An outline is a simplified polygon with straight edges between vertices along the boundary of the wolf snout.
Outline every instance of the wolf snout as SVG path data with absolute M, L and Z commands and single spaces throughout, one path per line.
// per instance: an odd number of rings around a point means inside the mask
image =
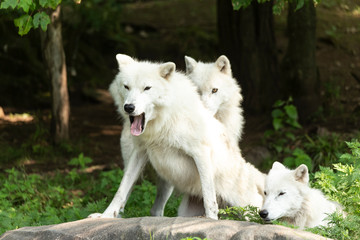
M 135 108 L 135 105 L 133 104 L 126 104 L 124 105 L 124 109 L 127 113 L 131 113 L 134 112 Z
M 260 211 L 259 214 L 261 217 L 261 218 L 266 219 L 268 216 L 268 211 L 265 209 L 264 209 Z

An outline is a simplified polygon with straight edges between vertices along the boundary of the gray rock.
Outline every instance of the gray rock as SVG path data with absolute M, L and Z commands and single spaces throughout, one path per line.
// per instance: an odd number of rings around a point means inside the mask
M 30 239 L 45 240 L 53 239 L 60 240 L 81 240 L 85 239 L 100 240 L 128 239 L 135 240 L 165 240 L 178 239 L 189 237 L 196 237 L 205 238 L 213 240 L 248 240 L 252 239 L 261 240 L 283 240 L 287 239 L 298 240 L 313 240 L 321 240 L 326 238 L 311 233 L 276 225 L 264 225 L 248 222 L 243 222 L 227 220 L 215 220 L 203 218 L 188 218 L 178 217 L 174 218 L 160 217 L 145 217 L 141 218 L 117 219 L 87 219 L 71 222 L 54 225 L 35 227 L 24 227 L 19 229 L 6 232 L 0 238 L 0 240 L 26 240 Z

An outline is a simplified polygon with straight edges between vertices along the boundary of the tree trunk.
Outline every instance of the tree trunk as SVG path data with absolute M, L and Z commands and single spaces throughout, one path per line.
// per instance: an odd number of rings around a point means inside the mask
M 260 4 L 256 1 L 252 1 L 251 5 L 245 9 L 241 9 L 237 11 L 233 10 L 231 0 L 218 0 L 217 5 L 218 29 L 220 49 L 230 59 L 234 76 L 238 81 L 243 89 L 244 101 L 244 106 L 248 111 L 258 113 L 266 110 L 270 110 L 273 103 L 279 98 L 278 93 L 278 89 L 279 69 L 276 52 L 276 44 L 274 34 L 274 24 L 272 11 L 273 1 Z
M 69 138 L 69 123 L 70 109 L 67 85 L 67 79 L 65 57 L 62 40 L 62 29 L 60 17 L 60 4 L 55 10 L 49 13 L 51 21 L 46 32 L 41 31 L 42 48 L 49 75 L 51 79 L 52 87 L 52 109 L 51 132 L 54 142 L 58 143 Z
M 281 66 L 283 75 L 282 78 L 283 83 L 282 86 L 284 87 L 283 92 L 287 92 L 294 97 L 295 104 L 298 108 L 301 121 L 304 120 L 310 115 L 316 111 L 320 105 L 319 88 L 319 83 L 317 73 L 315 50 L 316 50 L 316 11 L 312 1 L 306 1 L 303 7 L 296 11 L 296 1 L 289 2 L 288 17 L 288 27 L 289 41 L 287 50 Z

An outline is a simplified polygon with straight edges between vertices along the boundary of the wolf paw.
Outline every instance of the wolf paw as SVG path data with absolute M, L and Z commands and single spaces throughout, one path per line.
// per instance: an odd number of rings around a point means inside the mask
M 102 216 L 102 214 L 100 213 L 92 213 L 94 214 L 90 214 L 87 218 L 101 218 Z
M 121 218 L 121 214 L 120 216 L 115 210 L 112 214 L 110 212 L 110 214 L 105 212 L 103 213 L 94 213 L 89 215 L 88 218 Z

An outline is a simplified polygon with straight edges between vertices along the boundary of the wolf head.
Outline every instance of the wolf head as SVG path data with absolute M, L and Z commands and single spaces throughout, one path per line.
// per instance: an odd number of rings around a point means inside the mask
M 197 87 L 200 94 L 202 100 L 205 106 L 214 116 L 219 109 L 220 109 L 222 105 L 229 101 L 234 97 L 235 93 L 241 97 L 240 92 L 240 88 L 236 85 L 233 84 L 234 79 L 232 78 L 232 74 L 230 62 L 226 56 L 222 55 L 213 63 L 206 63 L 198 62 L 191 57 L 185 56 L 186 69 L 186 73 L 189 77 L 194 83 Z M 237 99 L 239 102 L 243 99 Z
M 163 106 L 166 102 L 166 82 L 169 81 L 175 69 L 175 64 L 171 62 L 160 64 L 138 61 L 126 55 L 120 54 L 115 55 L 119 65 L 119 72 L 110 86 L 109 90 L 114 100 L 119 112 L 124 118 L 128 117 L 131 124 L 131 134 L 135 136 L 141 135 L 145 130 L 148 122 L 155 118 L 155 108 Z
M 266 221 L 270 221 L 282 218 L 294 218 L 298 214 L 301 209 L 306 193 L 310 188 L 308 187 L 309 177 L 307 166 L 303 164 L 294 170 L 288 170 L 285 166 L 278 162 L 274 162 L 271 170 L 270 170 L 265 182 L 265 190 L 264 192 L 265 198 L 263 206 L 259 214 Z

